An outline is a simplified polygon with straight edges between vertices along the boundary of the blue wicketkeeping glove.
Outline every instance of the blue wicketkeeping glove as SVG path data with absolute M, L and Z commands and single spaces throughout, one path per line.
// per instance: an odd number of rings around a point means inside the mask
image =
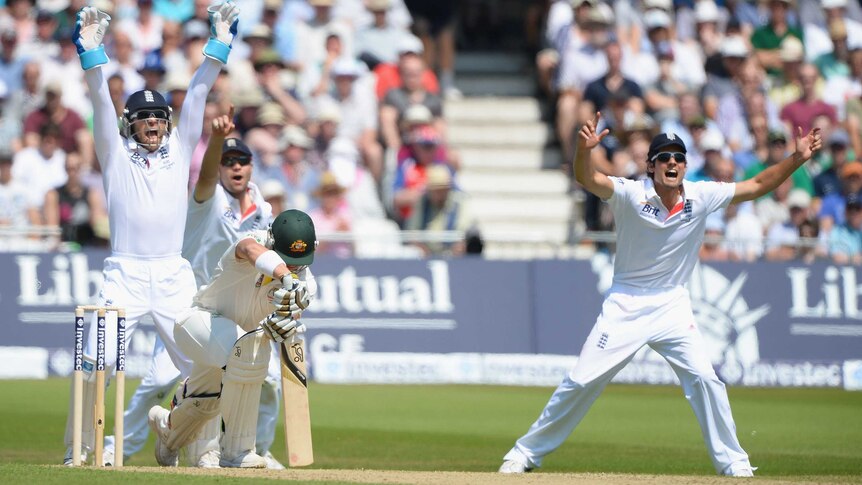
M 108 63 L 108 58 L 105 52 L 102 42 L 111 18 L 108 14 L 101 11 L 94 7 L 84 7 L 78 12 L 76 24 L 72 39 L 77 48 L 78 55 L 83 69 L 88 70 L 94 67 Z
M 225 0 L 224 2 L 210 6 L 208 9 L 211 31 L 210 38 L 204 47 L 203 51 L 204 55 L 222 63 L 226 63 L 231 49 L 232 41 L 237 32 L 238 23 L 239 7 L 231 0 Z

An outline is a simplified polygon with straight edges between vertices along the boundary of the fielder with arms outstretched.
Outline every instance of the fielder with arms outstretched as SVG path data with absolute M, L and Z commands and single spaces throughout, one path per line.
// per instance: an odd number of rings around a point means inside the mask
M 574 167 L 578 183 L 610 204 L 616 222 L 617 244 L 613 282 L 603 304 L 602 311 L 581 350 L 578 361 L 563 380 L 536 421 L 505 456 L 499 471 L 503 473 L 522 473 L 541 465 L 543 458 L 562 444 L 580 422 L 606 385 L 646 344 L 664 357 L 675 371 L 698 421 L 717 474 L 741 477 L 753 476 L 753 469 L 738 440 L 725 387 L 715 373 L 693 315 L 689 294 L 685 286 L 697 261 L 699 248 L 704 237 L 706 216 L 733 203 L 756 199 L 773 190 L 821 148 L 821 135 L 817 127 L 804 137 L 800 128 L 796 140 L 796 150 L 791 156 L 754 177 L 739 183 L 686 182 L 686 146 L 674 133 L 660 134 L 653 139 L 648 152 L 647 168 L 649 178 L 642 181 L 607 176 L 596 171 L 590 160 L 590 152 L 609 131 L 596 134 L 597 118 L 581 127 Z
M 194 306 L 177 319 L 173 332 L 178 345 L 194 362 L 191 374 L 177 393 L 170 411 L 160 406 L 153 407 L 149 414 L 150 427 L 157 433 L 156 458 L 161 466 L 177 466 L 178 450 L 193 441 L 208 420 L 221 412 L 220 467 L 265 468 L 267 461 L 256 453 L 256 428 L 261 387 L 266 376 L 271 354 L 270 339 L 278 344 L 304 330 L 298 320 L 316 292 L 316 284 L 308 266 L 312 263 L 317 243 L 313 222 L 305 212 L 290 209 L 278 215 L 268 231 L 256 231 L 232 245 L 222 257 L 212 280 L 195 295 Z
M 181 255 L 188 202 L 189 168 L 193 150 L 201 135 L 206 97 L 227 58 L 236 28 L 237 6 L 228 0 L 210 8 L 212 36 L 204 47 L 205 59 L 192 78 L 183 106 L 178 128 L 172 131 L 170 107 L 158 92 L 145 90 L 133 93 L 127 101 L 119 130 L 102 65 L 109 63 L 102 42 L 111 17 L 93 7 L 85 7 L 79 12 L 73 40 L 76 44 L 94 107 L 94 123 L 96 154 L 102 170 L 111 230 L 110 238 L 112 253 L 104 262 L 104 282 L 98 304 L 125 307 L 127 314 L 127 345 L 143 314 L 150 314 L 175 366 L 186 376 L 191 371 L 191 363 L 177 348 L 172 332 L 175 317 L 190 304 L 196 288 L 190 265 Z M 96 346 L 96 325 L 90 325 L 84 364 L 85 379 L 84 409 L 92 408 L 95 397 L 94 357 Z M 92 413 L 84 413 L 84 447 L 93 450 L 94 440 Z M 71 404 L 65 439 L 68 448 L 64 462 L 71 465 L 72 413 Z M 107 345 L 106 367 L 109 372 L 116 362 L 116 347 Z M 106 327 L 106 341 L 116 340 L 116 326 L 109 321 Z M 105 453 L 106 464 L 113 458 Z M 116 313 L 109 316 L 116 323 Z

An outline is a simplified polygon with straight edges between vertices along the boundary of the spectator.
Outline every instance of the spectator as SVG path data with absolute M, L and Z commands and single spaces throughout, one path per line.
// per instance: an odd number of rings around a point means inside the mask
M 704 165 L 698 170 L 687 172 L 686 178 L 693 181 L 704 181 L 708 180 L 715 181 L 733 182 L 735 178 L 733 162 L 728 159 L 724 156 L 725 144 L 724 140 L 720 133 L 714 132 L 707 132 L 701 139 L 699 143 L 699 148 L 704 158 Z
M 19 228 L 28 226 L 31 222 L 38 223 L 39 217 L 38 210 L 34 207 L 32 198 L 30 194 L 30 189 L 19 181 L 13 178 L 13 159 L 11 153 L 3 150 L 0 154 L 0 227 L 12 227 Z
M 754 49 L 757 61 L 766 68 L 768 73 L 773 76 L 779 75 L 781 70 L 781 60 L 779 56 L 779 49 L 782 41 L 789 36 L 797 37 L 800 41 L 804 40 L 802 31 L 798 28 L 789 24 L 788 15 L 791 9 L 792 0 L 768 0 L 769 20 L 767 24 L 757 28 L 751 35 L 751 43 Z
M 770 146 L 769 128 L 767 118 L 762 114 L 758 113 L 752 115 L 749 119 L 749 127 L 752 143 L 749 149 L 736 151 L 733 156 L 733 160 L 736 167 L 745 173 L 752 165 L 759 163 L 759 160 L 764 160 L 768 158 Z
M 53 124 L 60 128 L 59 140 L 60 148 L 69 153 L 74 151 L 80 153 L 84 160 L 85 166 L 89 166 L 92 160 L 93 144 L 93 138 L 84 122 L 78 114 L 64 106 L 62 102 L 62 86 L 59 81 L 53 81 L 45 87 L 44 105 L 27 116 L 24 121 L 24 146 L 33 147 L 38 145 L 40 138 L 39 134 L 42 127 L 48 124 Z
M 817 243 L 819 232 L 819 228 L 816 221 L 810 219 L 803 222 L 799 227 L 800 243 L 797 249 L 796 259 L 808 264 L 812 263 L 821 256 L 820 244 Z
M 725 231 L 725 224 L 721 214 L 717 212 L 706 218 L 705 227 L 704 239 L 699 252 L 699 259 L 702 261 L 728 261 L 731 256 L 723 244 L 722 245 Z
M 447 98 L 457 98 L 462 96 L 455 86 L 454 78 L 455 70 L 455 28 L 457 17 L 457 8 L 458 2 L 454 0 L 438 0 L 431 2 L 424 0 L 405 0 L 405 4 L 413 17 L 414 21 L 414 26 L 425 47 L 425 59 L 427 64 L 439 72 L 442 92 Z
M 125 101 L 126 97 L 125 92 L 125 83 L 123 77 L 118 74 L 114 74 L 108 78 L 107 85 L 108 83 L 109 94 L 116 113 L 118 117 L 122 116 L 125 105 Z
M 788 179 L 781 184 L 768 196 L 755 201 L 755 212 L 761 223 L 764 233 L 768 232 L 772 226 L 783 224 L 789 220 L 790 214 L 787 199 L 793 187 L 791 179 Z
M 256 118 L 256 127 L 247 131 L 244 138 L 248 145 L 255 153 L 260 163 L 266 166 L 276 165 L 281 151 L 279 138 L 286 123 L 286 119 L 280 105 L 271 102 L 263 104 L 257 111 Z
M 161 90 L 166 71 L 164 66 L 158 53 L 150 53 L 145 58 L 142 66 L 139 71 L 140 74 L 144 81 L 143 89 L 147 89 L 153 91 L 157 91 Z
M 39 131 L 39 141 L 37 146 L 26 148 L 16 153 L 13 160 L 13 178 L 29 189 L 32 205 L 41 209 L 47 192 L 66 183 L 65 162 L 66 155 L 59 145 L 61 134 L 61 130 L 59 126 L 53 123 L 43 124 Z
M 12 153 L 20 149 L 22 145 L 21 138 L 21 132 L 22 130 L 20 118 L 14 112 L 10 112 L 8 105 L 10 102 L 8 99 L 9 95 L 8 90 L 5 85 L 0 80 L 0 146 L 5 151 Z
M 845 213 L 846 201 L 852 199 L 862 197 L 862 163 L 858 162 L 850 162 L 843 166 L 840 173 L 840 182 L 841 188 L 840 192 L 834 192 L 823 197 L 820 207 L 818 218 L 821 235 L 827 238 L 833 227 L 844 224 L 846 220 Z
M 403 29 L 393 25 L 388 21 L 387 14 L 392 6 L 392 0 L 367 0 L 364 5 L 372 15 L 374 20 L 372 24 L 359 30 L 356 35 L 354 55 L 367 64 L 372 71 L 380 63 L 388 63 L 393 64 L 397 62 L 399 53 L 398 51 L 403 39 L 410 34 Z
M 537 74 L 540 87 L 547 94 L 551 94 L 555 91 L 554 74 L 560 63 L 561 59 L 565 57 L 569 49 L 576 49 L 581 45 L 588 42 L 588 36 L 585 27 L 590 10 L 595 6 L 595 0 L 559 0 L 552 5 L 548 20 L 548 29 L 546 35 L 549 47 L 539 52 L 536 57 Z
M 345 196 L 345 188 L 339 184 L 335 175 L 331 172 L 325 172 L 321 175 L 318 187 L 313 192 L 314 197 L 318 199 L 318 207 L 308 213 L 313 220 L 318 236 L 324 236 L 316 253 L 333 255 L 340 258 L 350 257 L 352 253 L 351 243 L 342 241 L 325 241 L 327 235 L 351 233 L 352 227 L 352 215 Z
M 276 180 L 269 179 L 262 182 L 260 186 L 259 186 L 262 198 L 272 207 L 272 213 L 280 213 L 286 210 L 285 197 L 285 193 L 283 185 Z
M 662 10 L 653 9 L 644 13 L 643 20 L 646 27 L 651 49 L 657 59 L 663 57 L 669 62 L 668 69 L 670 76 L 689 90 L 698 90 L 706 83 L 706 75 L 702 58 L 694 47 L 673 37 L 671 33 L 672 21 L 668 13 Z M 655 69 L 651 66 L 641 64 L 639 69 Z M 657 68 L 656 74 L 660 73 Z
M 415 203 L 412 209 L 412 214 L 405 224 L 405 230 L 424 231 L 451 231 L 466 232 L 473 223 L 464 193 L 453 188 L 451 171 L 445 165 L 433 165 L 427 169 L 427 182 L 425 191 Z M 427 256 L 454 255 L 462 255 L 465 251 L 465 239 L 453 243 L 427 242 L 419 244 Z
M 667 117 L 661 124 L 660 131 L 674 134 L 680 138 L 688 149 L 687 156 L 687 167 L 689 171 L 699 170 L 703 165 L 704 159 L 699 147 L 702 138 L 708 133 L 722 134 L 719 127 L 714 121 L 704 116 L 697 93 L 690 91 L 678 95 L 678 116 Z M 651 96 L 648 91 L 647 97 Z
M 292 124 L 303 124 L 306 120 L 306 109 L 299 100 L 299 95 L 296 88 L 285 88 L 283 70 L 285 66 L 275 51 L 269 49 L 261 52 L 254 60 L 253 64 L 257 80 L 265 95 L 271 101 L 281 106 L 287 123 Z M 239 85 L 243 85 L 245 81 L 234 78 Z
M 308 159 L 312 165 L 324 171 L 328 163 L 325 154 L 332 142 L 338 135 L 341 118 L 341 110 L 338 104 L 334 100 L 327 98 L 323 98 L 316 103 L 316 107 L 314 111 L 312 129 L 309 131 L 314 133 L 314 140 L 312 149 L 308 152 Z
M 327 39 L 334 35 L 338 37 L 341 43 L 341 53 L 353 53 L 352 30 L 347 23 L 333 18 L 331 14 L 334 0 L 309 0 L 309 5 L 313 6 L 313 18 L 307 22 L 299 21 L 295 26 L 295 33 L 296 45 L 295 52 L 296 58 L 286 60 L 297 63 L 300 69 L 305 70 L 322 65 L 327 57 Z
M 862 40 L 849 45 L 846 39 L 840 40 L 836 39 L 835 50 L 833 54 L 825 54 L 817 59 L 817 65 L 826 80 L 822 93 L 824 101 L 835 107 L 839 118 L 843 120 L 847 118 L 847 103 L 851 100 L 858 99 L 862 93 Z
M 815 119 L 819 116 L 826 116 L 833 124 L 837 123 L 837 115 L 834 107 L 824 102 L 818 97 L 815 89 L 819 78 L 819 72 L 813 64 L 805 64 L 800 67 L 799 78 L 802 92 L 800 98 L 784 106 L 781 112 L 781 120 L 787 124 L 788 129 L 796 130 L 799 126 L 806 134 L 811 129 Z
M 851 158 L 848 154 L 849 137 L 846 131 L 839 129 L 832 132 L 828 139 L 827 145 L 828 149 L 828 159 L 824 161 L 824 165 L 828 167 L 821 173 L 814 178 L 814 195 L 820 199 L 832 193 L 840 193 L 841 189 L 840 179 L 839 175 L 844 166 Z
M 811 202 L 811 196 L 802 189 L 793 189 L 787 198 L 787 204 L 789 208 L 790 218 L 786 223 L 774 225 L 769 229 L 766 240 L 766 259 L 773 261 L 788 261 L 796 258 L 800 237 L 800 228 L 804 222 L 808 220 L 808 212 Z
M 433 165 L 441 164 L 446 165 L 445 161 L 436 157 L 437 147 L 442 139 L 433 127 L 426 127 L 415 132 L 411 141 L 414 156 L 406 160 L 397 168 L 393 184 L 393 206 L 397 221 L 402 226 L 412 214 L 413 208 L 424 192 L 427 179 L 427 170 Z
M 147 55 L 155 51 L 162 46 L 163 37 L 162 36 L 165 21 L 163 17 L 154 13 L 153 8 L 153 0 L 137 0 L 137 8 L 134 17 L 122 20 L 119 24 L 120 29 L 126 32 L 137 41 L 138 47 L 143 54 Z
M 375 90 L 378 100 L 382 100 L 391 89 L 399 88 L 403 85 L 400 73 L 400 67 L 402 63 L 411 58 L 417 58 L 421 59 L 424 51 L 422 43 L 416 36 L 408 35 L 401 39 L 398 45 L 398 58 L 397 63 L 381 63 L 375 66 L 373 70 L 377 81 Z M 425 90 L 433 94 L 439 94 L 440 90 L 437 78 L 431 69 L 426 68 L 421 75 L 421 82 Z
M 331 141 L 324 155 L 325 160 L 330 172 L 334 174 L 339 184 L 347 190 L 346 198 L 354 220 L 369 218 L 380 219 L 386 217 L 381 202 L 377 184 L 366 169 L 359 163 L 359 153 L 352 140 L 345 138 L 336 138 Z
M 60 48 L 54 37 L 55 32 L 57 28 L 57 23 L 52 13 L 46 10 L 38 10 L 35 19 L 35 31 L 33 36 L 22 38 L 20 47 L 22 51 L 30 53 L 31 58 L 41 61 L 58 56 Z
M 606 56 L 607 72 L 597 79 L 587 84 L 583 96 L 585 102 L 580 105 L 579 110 L 585 110 L 591 113 L 604 110 L 615 92 L 625 92 L 627 101 L 625 109 L 640 113 L 645 109 L 642 90 L 636 82 L 624 76 L 621 70 L 623 53 L 620 44 L 615 40 L 610 40 L 604 47 L 604 52 Z M 622 118 L 618 123 L 622 126 Z
M 338 136 L 351 139 L 359 149 L 365 166 L 377 181 L 381 180 L 383 169 L 383 151 L 381 146 L 377 141 L 378 120 L 377 115 L 378 110 L 376 100 L 366 84 L 359 78 L 362 74 L 361 64 L 351 58 L 344 58 L 337 61 L 333 67 L 331 73 L 335 87 L 330 94 L 339 106 L 341 114 L 341 121 L 338 127 Z
M 833 262 L 837 264 L 845 264 L 858 265 L 862 264 L 862 199 L 854 195 L 847 197 L 845 209 L 846 213 L 846 218 L 845 222 L 835 227 L 831 232 L 829 239 L 829 252 Z
M 798 99 L 802 93 L 800 76 L 802 63 L 805 55 L 802 42 L 794 37 L 788 37 L 783 40 L 779 49 L 779 56 L 782 66 L 780 76 L 771 78 L 771 87 L 768 93 L 769 98 L 775 105 L 782 107 Z M 815 92 L 819 94 L 822 90 L 822 80 L 815 84 Z
M 108 236 L 107 229 L 107 211 L 97 192 L 90 189 L 84 185 L 81 176 L 81 172 L 83 168 L 81 157 L 73 152 L 66 155 L 65 168 L 67 179 L 66 184 L 46 192 L 43 211 L 43 219 L 46 226 L 53 227 L 59 227 L 61 241 L 75 243 L 82 246 L 86 246 L 105 243 Z
M 734 94 L 734 79 L 739 77 L 741 67 L 750 54 L 749 49 L 744 39 L 735 35 L 726 37 L 722 42 L 720 47 L 721 73 L 713 72 L 707 74 L 707 81 L 702 92 L 704 111 L 708 118 L 713 119 L 717 116 L 719 100 L 725 96 Z
M 307 212 L 316 207 L 316 202 L 311 197 L 312 192 L 319 184 L 320 172 L 308 162 L 307 151 L 312 147 L 312 141 L 303 128 L 292 125 L 284 127 L 279 140 L 279 146 L 282 157 L 281 163 L 270 166 L 260 165 L 253 167 L 256 178 L 261 180 L 272 179 L 279 181 L 287 194 L 287 207 L 294 208 Z
M 408 107 L 414 104 L 423 104 L 430 110 L 435 119 L 435 126 L 440 132 L 444 126 L 442 119 L 443 113 L 442 98 L 426 90 L 421 79 L 426 67 L 420 57 L 410 56 L 403 59 L 399 65 L 399 71 L 403 83 L 402 87 L 391 89 L 385 96 L 380 109 L 380 124 L 381 134 L 387 147 L 396 151 L 400 148 L 401 144 L 399 125 Z
M 754 262 L 762 255 L 764 234 L 763 227 L 757 216 L 750 210 L 739 211 L 740 204 L 731 204 L 724 210 L 725 228 L 725 236 L 724 247 L 728 254 L 729 261 Z
M 114 74 L 118 74 L 123 78 L 127 96 L 134 92 L 141 90 L 144 86 L 144 79 L 138 72 L 138 67 L 140 64 L 137 47 L 133 38 L 121 29 L 112 30 L 113 41 L 111 46 L 113 50 L 112 60 L 106 67 L 104 76 L 109 77 Z
M 184 70 L 174 71 L 167 75 L 161 87 L 164 92 L 167 93 L 167 100 L 171 109 L 171 114 L 173 122 L 173 126 L 178 126 L 182 106 L 187 94 L 187 89 L 191 82 L 191 76 Z
M 45 99 L 44 91 L 41 81 L 41 68 L 38 62 L 32 61 L 25 64 L 22 74 L 22 87 L 17 91 L 9 90 L 8 84 L 6 87 L 9 97 L 6 108 L 9 116 L 14 117 L 19 124 L 23 124 L 23 122 L 30 113 L 39 109 L 44 105 Z M 21 139 L 18 146 L 14 146 L 14 151 L 20 150 L 23 139 Z M 80 72 L 80 63 L 77 68 Z

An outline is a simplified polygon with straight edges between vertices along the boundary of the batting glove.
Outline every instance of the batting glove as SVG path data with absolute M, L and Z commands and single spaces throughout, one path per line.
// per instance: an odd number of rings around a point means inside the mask
M 276 308 L 276 312 L 280 315 L 296 319 L 300 318 L 302 313 L 309 305 L 311 299 L 306 287 L 300 284 L 295 290 L 290 290 L 283 288 L 276 291 L 273 296 L 273 303 Z
M 294 337 L 298 333 L 305 333 L 305 326 L 298 321 L 292 318 L 280 315 L 276 311 L 265 318 L 260 322 L 260 326 L 264 328 L 270 336 L 276 343 L 280 343 L 287 339 Z
M 72 40 L 76 46 L 82 67 L 85 70 L 108 63 L 108 58 L 104 50 L 102 42 L 111 18 L 108 14 L 101 11 L 94 7 L 84 7 L 78 13 Z
M 232 41 L 237 32 L 238 24 L 239 7 L 231 0 L 227 0 L 221 3 L 212 5 L 208 9 L 210 24 L 210 38 L 204 47 L 203 52 L 206 56 L 225 64 L 231 49 Z

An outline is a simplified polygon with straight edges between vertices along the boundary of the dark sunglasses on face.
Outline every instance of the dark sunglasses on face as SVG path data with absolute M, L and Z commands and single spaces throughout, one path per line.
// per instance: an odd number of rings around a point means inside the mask
M 155 118 L 161 120 L 167 120 L 168 118 L 167 112 L 163 110 L 140 110 L 135 113 L 135 119 L 140 120 L 145 120 L 151 118 Z
M 676 152 L 660 152 L 653 156 L 650 161 L 656 162 L 665 163 L 669 162 L 672 158 L 678 163 L 686 163 L 686 156 L 684 153 Z
M 251 164 L 251 157 L 245 156 L 231 156 L 227 157 L 222 157 L 221 164 L 226 167 L 232 167 L 235 163 L 239 163 L 241 166 L 245 166 Z

